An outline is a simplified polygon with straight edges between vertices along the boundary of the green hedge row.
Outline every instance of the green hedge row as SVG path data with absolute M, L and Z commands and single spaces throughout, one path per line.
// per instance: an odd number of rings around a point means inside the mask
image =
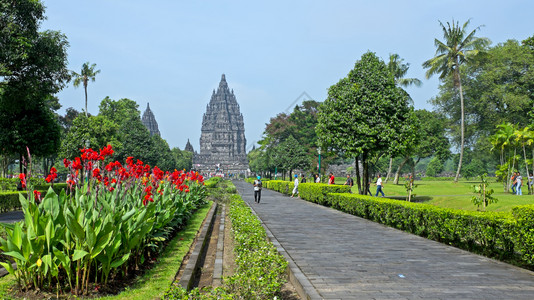
M 4 212 L 21 209 L 21 205 L 19 199 L 19 192 L 17 191 L 9 191 L 7 192 L 0 192 L 0 212 Z
M 231 195 L 231 200 L 229 216 L 231 220 L 235 246 L 234 251 L 236 259 L 236 269 L 234 275 L 224 278 L 223 286 L 215 288 L 211 287 L 205 288 L 201 291 L 197 288 L 189 291 L 174 285 L 166 292 L 164 299 L 229 299 L 278 299 L 283 285 L 286 281 L 285 272 L 288 264 L 277 251 L 276 247 L 268 240 L 266 233 L 260 222 L 254 215 L 239 195 Z
M 6 178 L 0 177 L 0 191 L 15 191 L 17 190 L 17 186 L 20 181 L 21 180 L 17 177 L 13 178 Z M 45 183 L 45 179 L 41 178 L 31 177 L 30 180 L 30 184 L 33 185 L 44 185 Z
M 4 212 L 21 209 L 21 206 L 18 195 L 19 195 L 19 191 L 4 191 L 0 193 L 0 212 Z M 48 184 L 36 184 L 34 186 L 35 190 L 40 191 L 44 197 L 47 192 L 50 185 Z M 58 195 L 62 190 L 67 189 L 67 183 L 57 183 L 53 185 L 53 189 Z M 27 191 L 20 191 L 23 195 L 27 195 Z
M 362 195 L 337 193 L 328 195 L 325 204 L 342 211 L 348 213 L 431 239 L 481 254 L 501 259 L 514 261 L 518 257 L 523 265 L 534 267 L 534 205 L 522 206 L 514 208 L 512 213 L 475 212 L 442 208 L 426 204 L 414 203 Z
M 308 201 L 313 202 L 324 205 L 328 205 L 326 202 L 326 198 L 329 193 L 350 193 L 350 187 L 346 185 L 331 185 L 320 183 L 301 183 L 298 187 L 300 197 Z M 270 180 L 265 186 L 268 188 L 279 192 L 287 195 L 291 195 L 294 187 L 294 182 L 289 181 L 275 180 Z

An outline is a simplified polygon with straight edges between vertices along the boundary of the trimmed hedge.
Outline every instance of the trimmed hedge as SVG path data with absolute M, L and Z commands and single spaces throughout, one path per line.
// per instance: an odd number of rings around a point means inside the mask
M 231 220 L 235 246 L 234 251 L 236 262 L 236 269 L 233 275 L 225 278 L 222 287 L 206 287 L 201 290 L 197 288 L 190 291 L 173 284 L 164 295 L 164 299 L 178 300 L 201 299 L 278 299 L 283 285 L 286 281 L 286 270 L 288 265 L 283 256 L 278 253 L 276 248 L 268 239 L 264 228 L 248 206 L 239 195 L 231 195 L 230 211 L 228 216 Z
M 0 212 L 4 212 L 21 209 L 21 205 L 19 199 L 19 193 L 18 191 L 14 191 L 8 192 L 10 191 L 6 192 L 0 192 Z
M 327 195 L 330 193 L 350 193 L 350 187 L 346 185 L 331 185 L 320 183 L 300 183 L 298 187 L 299 191 L 299 196 L 305 200 L 323 205 L 330 206 L 327 202 Z M 294 182 L 290 181 L 272 180 L 267 183 L 266 187 L 268 188 L 287 195 L 291 195 L 294 187 Z
M 27 191 L 7 191 L 3 192 L 0 192 L 0 212 L 5 212 L 15 210 L 21 210 L 21 205 L 19 199 L 19 193 L 25 196 L 27 195 Z M 34 189 L 41 192 L 43 196 L 46 194 L 50 186 L 49 184 L 38 184 L 34 185 Z M 55 183 L 53 189 L 56 194 L 59 194 L 62 190 L 67 189 L 67 183 Z
M 424 237 L 448 244 L 467 250 L 502 259 L 515 259 L 518 255 L 522 263 L 529 267 L 534 267 L 534 205 L 521 206 L 513 209 L 513 213 L 477 212 L 449 209 L 426 204 L 415 203 L 361 195 L 360 194 L 329 194 L 326 201 L 331 207 L 356 216 L 364 218 Z

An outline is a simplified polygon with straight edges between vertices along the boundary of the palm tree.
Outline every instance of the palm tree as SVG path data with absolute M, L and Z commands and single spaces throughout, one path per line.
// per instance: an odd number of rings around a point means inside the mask
M 93 82 L 95 81 L 95 77 L 99 72 L 100 74 L 100 70 L 95 70 L 96 64 L 91 64 L 91 66 L 89 62 L 87 62 L 82 65 L 82 69 L 80 73 L 79 74 L 73 71 L 72 70 L 72 75 L 74 78 L 73 86 L 78 87 L 82 82 L 84 87 L 85 93 L 85 114 L 87 117 L 87 88 L 89 80 Z
M 442 80 L 451 75 L 452 75 L 454 86 L 459 90 L 461 113 L 461 137 L 460 156 L 455 182 L 457 182 L 461 170 L 464 146 L 464 102 L 463 95 L 460 72 L 460 66 L 466 62 L 471 57 L 477 54 L 483 49 L 490 44 L 490 40 L 486 38 L 481 38 L 475 37 L 475 33 L 480 29 L 480 25 L 468 34 L 466 30 L 470 20 L 466 21 L 461 28 L 458 22 L 455 23 L 453 19 L 452 25 L 447 21 L 447 27 L 440 21 L 444 36 L 444 42 L 435 39 L 436 55 L 423 63 L 423 67 L 430 69 L 425 73 L 428 80 L 433 74 L 440 74 L 439 78 Z
M 393 74 L 396 84 L 403 87 L 407 87 L 411 85 L 416 85 L 414 86 L 420 87 L 422 84 L 421 80 L 414 78 L 404 78 L 409 68 L 409 63 L 404 63 L 404 59 L 400 58 L 399 54 L 390 54 L 389 59 L 388 67 L 389 71 Z
M 515 144 L 516 132 L 517 130 L 515 125 L 509 122 L 504 122 L 497 126 L 497 130 L 494 135 L 490 136 L 490 142 L 492 143 L 493 149 L 499 148 L 500 152 L 500 166 L 506 168 L 506 173 L 503 178 L 504 191 L 507 192 L 510 186 L 510 175 L 513 170 L 515 166 L 516 150 Z M 507 149 L 513 149 L 513 155 L 507 155 Z
M 394 77 L 395 83 L 399 86 L 403 87 L 407 87 L 413 85 L 420 87 L 422 84 L 421 80 L 414 78 L 404 78 L 409 68 L 409 63 L 404 63 L 404 59 L 400 58 L 400 55 L 396 54 L 390 54 L 389 59 L 388 68 L 390 72 Z M 385 180 L 386 183 L 391 175 L 393 159 L 390 155 L 390 159 L 388 171 Z M 395 184 L 399 183 L 398 182 L 398 177 L 400 170 L 396 174 L 395 180 Z M 403 166 L 407 160 L 407 159 L 401 164 L 400 168 Z

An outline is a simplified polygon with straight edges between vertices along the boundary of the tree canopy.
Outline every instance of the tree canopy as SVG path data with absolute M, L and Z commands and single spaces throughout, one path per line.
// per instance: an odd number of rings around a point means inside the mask
M 367 52 L 361 58 L 347 76 L 328 89 L 328 97 L 319 108 L 318 124 L 316 128 L 320 144 L 337 152 L 341 152 L 350 157 L 356 158 L 360 157 L 363 165 L 363 182 L 359 182 L 360 192 L 366 191 L 369 180 L 368 163 L 372 156 L 386 153 L 395 154 L 402 153 L 415 139 L 414 125 L 416 121 L 409 95 L 396 85 L 394 79 L 385 63 L 372 52 Z M 363 184 L 364 189 L 360 189 Z

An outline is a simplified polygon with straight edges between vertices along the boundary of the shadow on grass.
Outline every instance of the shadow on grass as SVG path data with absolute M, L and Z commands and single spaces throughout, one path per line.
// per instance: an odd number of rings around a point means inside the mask
M 411 202 L 422 203 L 432 200 L 434 198 L 431 196 L 414 196 L 416 197 L 412 197 Z M 407 201 L 407 196 L 389 196 L 385 198 L 387 198 L 395 200 L 398 200 Z

